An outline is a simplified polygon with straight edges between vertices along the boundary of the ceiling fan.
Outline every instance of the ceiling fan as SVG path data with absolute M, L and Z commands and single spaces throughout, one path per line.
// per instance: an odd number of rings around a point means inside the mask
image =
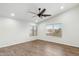
M 39 12 L 40 13 L 37 13 L 29 11 L 30 13 L 34 14 L 33 18 L 34 17 L 38 16 L 39 18 L 51 16 L 50 14 L 45 14 L 46 9 L 45 8 L 41 10 L 41 8 L 38 8 Z

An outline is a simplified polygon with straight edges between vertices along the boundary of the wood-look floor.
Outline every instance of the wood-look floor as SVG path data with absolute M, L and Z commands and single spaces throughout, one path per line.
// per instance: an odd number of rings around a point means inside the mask
M 1 48 L 0 49 L 0 56 L 79 56 L 79 48 L 77 48 L 65 45 L 54 43 L 41 40 L 35 40 L 33 41 L 27 42 L 15 45 L 7 47 Z

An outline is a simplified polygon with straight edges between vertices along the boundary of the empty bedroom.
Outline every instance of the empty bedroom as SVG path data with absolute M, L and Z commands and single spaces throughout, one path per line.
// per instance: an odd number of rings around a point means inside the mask
M 79 3 L 0 3 L 0 56 L 79 56 Z

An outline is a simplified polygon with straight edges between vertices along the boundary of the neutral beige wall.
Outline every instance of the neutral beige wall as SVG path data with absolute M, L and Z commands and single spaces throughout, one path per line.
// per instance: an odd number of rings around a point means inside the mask
M 39 34 L 38 38 L 43 40 L 52 41 L 50 42 L 55 42 L 63 44 L 65 44 L 73 46 L 79 47 L 79 7 L 77 7 L 64 13 L 59 15 L 59 16 L 56 17 L 51 19 L 52 20 L 49 20 L 46 22 L 41 23 L 39 26 Z M 48 24 L 52 23 L 50 24 L 57 23 L 63 23 L 63 27 L 62 31 L 63 29 L 62 38 L 54 37 L 44 35 L 46 34 L 46 25 Z

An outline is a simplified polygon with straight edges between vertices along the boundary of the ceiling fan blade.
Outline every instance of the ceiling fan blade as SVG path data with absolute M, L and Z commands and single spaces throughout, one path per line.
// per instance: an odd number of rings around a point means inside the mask
M 40 13 L 37 14 L 38 17 L 41 17 L 42 15 L 46 10 L 47 9 L 43 9 Z
M 37 15 L 33 16 L 33 17 L 37 17 L 35 16 Z
M 28 11 L 30 13 L 35 14 L 37 14 L 31 11 Z
M 41 8 L 38 9 L 41 10 Z
M 48 16 L 52 16 L 49 14 L 45 14 L 41 16 L 47 17 Z
M 39 14 L 41 9 L 41 8 L 37 9 L 39 10 Z
M 40 15 L 42 15 L 46 10 L 47 9 L 43 9 L 39 14 Z

